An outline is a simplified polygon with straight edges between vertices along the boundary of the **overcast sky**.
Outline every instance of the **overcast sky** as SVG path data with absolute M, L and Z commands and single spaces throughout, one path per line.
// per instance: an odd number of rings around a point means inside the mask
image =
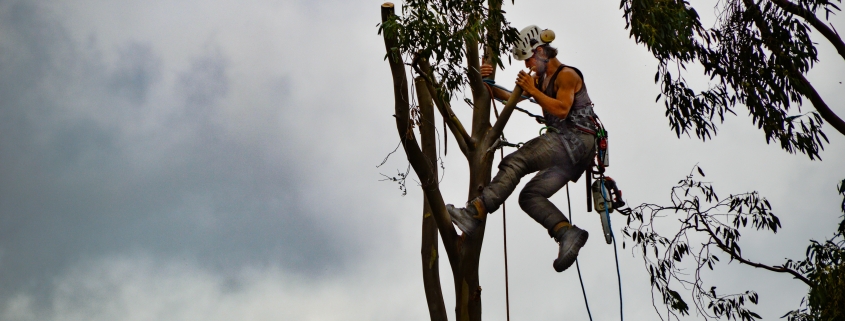
M 390 74 L 377 28 L 381 2 L 365 1 L 27 1 L 5 0 L 0 1 L 0 320 L 428 320 L 421 280 L 419 249 L 422 196 L 412 174 L 405 197 L 394 183 L 381 180 L 408 167 L 401 150 L 376 167 L 397 145 Z M 757 261 L 780 265 L 786 257 L 801 259 L 809 239 L 830 237 L 839 218 L 836 184 L 845 177 L 845 137 L 825 126 L 830 141 L 817 162 L 767 144 L 742 107 L 722 125 L 712 142 L 673 136 L 660 103 L 655 103 L 654 59 L 628 37 L 617 1 L 519 1 L 504 8 L 516 28 L 531 24 L 555 30 L 562 62 L 579 67 L 611 139 L 611 176 L 617 180 L 629 204 L 668 202 L 669 188 L 699 164 L 720 195 L 756 190 L 769 198 L 784 227 L 778 234 L 744 232 L 742 252 Z M 543 228 L 521 212 L 515 200 L 507 203 L 511 314 L 514 319 L 560 320 L 567 316 L 587 318 L 575 269 L 556 274 L 550 265 L 558 250 Z M 593 235 L 579 256 L 586 288 L 596 320 L 619 318 L 613 248 L 602 241 L 598 215 L 585 212 L 583 181 L 572 186 L 573 221 Z M 761 302 L 758 313 L 771 320 L 796 307 L 807 289 L 799 280 L 735 264 L 721 264 L 712 279 L 721 291 L 758 290 Z M 505 320 L 501 214 L 490 215 L 480 269 L 485 320 Z M 626 319 L 654 319 L 647 276 L 639 256 L 619 248 Z M 819 37 L 820 60 L 808 77 L 840 118 L 845 116 L 845 62 Z M 459 205 L 466 200 L 466 165 L 453 140 L 445 157 L 444 198 Z M 510 141 L 528 141 L 541 126 L 517 113 L 505 131 Z M 455 304 L 445 255 L 441 270 L 448 311 Z M 498 82 L 510 87 L 520 65 L 499 72 Z M 469 117 L 471 110 L 459 100 L 453 104 L 459 117 Z M 712 24 L 710 4 L 702 2 L 699 12 Z M 835 27 L 845 31 L 843 14 L 831 18 Z M 625 217 L 613 216 L 617 236 Z M 565 209 L 564 192 L 551 199 Z M 698 86 L 706 85 L 706 79 L 691 77 Z

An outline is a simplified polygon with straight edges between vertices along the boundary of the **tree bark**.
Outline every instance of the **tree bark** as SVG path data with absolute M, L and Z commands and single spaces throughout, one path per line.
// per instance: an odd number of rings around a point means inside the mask
M 498 119 L 497 120 L 490 131 L 489 131 L 485 140 L 488 141 L 495 141 L 498 137 L 502 135 L 503 130 L 513 112 L 515 107 L 519 100 L 523 92 L 523 89 L 517 85 L 514 89 L 509 99 L 503 108 Z
M 494 67 L 492 73 L 484 79 L 489 79 L 494 80 L 498 66 L 496 61 L 499 60 L 498 53 L 499 48 L 498 46 L 501 35 L 499 31 L 501 27 L 501 21 L 497 20 L 487 28 L 487 36 L 484 57 L 484 63 Z M 488 4 L 489 12 L 501 12 L 502 0 L 488 0 Z
M 402 60 L 398 53 L 398 49 L 396 35 L 388 35 L 384 32 L 384 37 L 386 50 L 388 54 L 388 62 L 391 69 L 393 84 L 395 112 L 394 116 L 397 124 L 397 129 L 403 148 L 410 163 L 420 180 L 425 197 L 427 197 L 448 257 L 453 266 L 458 259 L 458 254 L 456 246 L 458 238 L 452 225 L 451 219 L 445 208 L 445 204 L 439 189 L 437 177 L 431 175 L 431 167 L 436 166 L 426 159 L 416 141 L 415 135 L 410 125 L 407 77 Z M 386 3 L 381 6 L 382 19 L 383 23 L 395 15 L 393 3 Z
M 417 91 L 420 96 L 422 151 L 417 143 L 409 117 L 408 88 L 405 67 L 399 53 L 397 35 L 389 28 L 382 28 L 388 60 L 393 76 L 395 112 L 398 133 L 408 160 L 420 180 L 425 198 L 421 255 L 423 262 L 423 274 L 427 300 L 432 320 L 446 320 L 442 300 L 442 291 L 438 282 L 439 273 L 435 268 L 437 264 L 436 238 L 439 233 L 448 257 L 453 276 L 456 302 L 455 307 L 456 319 L 460 321 L 481 321 L 481 288 L 479 284 L 478 269 L 486 222 L 486 214 L 481 217 L 482 222 L 472 235 L 457 235 L 439 189 L 436 169 L 437 163 L 433 140 L 433 113 L 430 102 L 434 103 L 459 145 L 468 162 L 470 173 L 467 200 L 472 199 L 480 195 L 482 189 L 490 183 L 494 151 L 491 147 L 500 135 L 522 92 L 521 87 L 517 89 L 497 120 L 495 126 L 490 126 L 490 107 L 489 96 L 478 72 L 479 57 L 477 40 L 465 38 L 471 86 L 473 91 L 474 104 L 472 137 L 465 129 L 442 96 L 429 64 L 423 57 L 415 57 L 411 65 L 420 75 L 416 80 Z M 396 18 L 393 3 L 384 3 L 381 9 L 383 26 Z
M 473 110 L 472 127 L 471 132 L 475 142 L 480 141 L 491 127 L 490 123 L 491 97 L 489 92 L 480 74 L 480 70 L 479 43 L 474 39 L 467 39 L 465 45 L 469 85 L 472 93 L 474 106 Z M 473 16 L 473 20 L 478 19 Z
M 442 293 L 439 271 L 438 239 L 437 224 L 432 213 L 428 198 L 424 197 L 423 209 L 421 254 L 423 281 L 431 321 L 444 321 L 448 320 Z M 422 145 L 422 154 L 432 163 L 437 164 L 436 142 L 433 107 L 431 97 L 425 85 L 424 80 L 419 77 L 415 79 L 416 91 L 420 109 L 420 122 L 419 127 Z M 437 166 L 433 166 L 431 176 L 438 177 Z

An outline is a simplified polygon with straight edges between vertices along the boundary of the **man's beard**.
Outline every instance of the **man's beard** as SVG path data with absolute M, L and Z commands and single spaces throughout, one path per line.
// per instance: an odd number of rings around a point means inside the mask
M 538 74 L 544 74 L 547 70 L 548 63 L 544 63 L 538 62 L 535 66 L 535 72 Z

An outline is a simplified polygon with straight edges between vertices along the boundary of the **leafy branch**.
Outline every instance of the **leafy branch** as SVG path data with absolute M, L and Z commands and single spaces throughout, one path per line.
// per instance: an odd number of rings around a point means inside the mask
M 692 173 L 672 188 L 670 196 L 672 205 L 642 204 L 632 210 L 627 219 L 627 225 L 623 230 L 625 240 L 633 241 L 633 249 L 639 249 L 649 274 L 652 290 L 659 292 L 663 303 L 667 308 L 667 319 L 676 319 L 690 313 L 690 305 L 679 292 L 679 287 L 691 289 L 692 302 L 697 312 L 709 319 L 727 318 L 748 321 L 761 318 L 758 314 L 747 308 L 746 303 L 758 304 L 758 294 L 753 291 L 730 294 L 717 293 L 715 286 L 706 287 L 701 274 L 706 269 L 713 270 L 719 259 L 718 255 L 727 254 L 730 260 L 776 272 L 788 273 L 809 284 L 809 280 L 791 266 L 772 266 L 752 261 L 743 255 L 740 247 L 741 229 L 769 230 L 775 234 L 781 225 L 779 219 L 771 211 L 770 203 L 756 192 L 731 195 L 720 200 L 711 184 L 695 180 Z M 673 236 L 667 237 L 659 232 L 656 223 L 658 218 L 675 217 L 680 226 Z M 696 167 L 698 173 L 703 177 L 703 169 Z M 685 271 L 692 264 L 692 274 Z
M 701 140 L 711 139 L 717 132 L 717 124 L 724 122 L 726 113 L 736 114 L 732 109 L 738 104 L 746 105 L 754 125 L 763 131 L 767 143 L 778 142 L 784 150 L 790 153 L 802 153 L 813 159 L 820 158 L 819 152 L 828 140 L 821 128 L 823 120 L 845 135 L 845 124 L 828 106 L 804 76 L 818 59 L 818 53 L 810 35 L 810 24 L 822 31 L 823 35 L 838 48 L 843 41 L 815 17 L 817 10 L 828 14 L 840 9 L 830 0 L 803 0 L 795 4 L 782 0 L 734 0 L 722 1 L 717 4 L 719 14 L 715 27 L 707 29 L 702 27 L 698 12 L 685 0 L 622 0 L 619 4 L 631 35 L 637 43 L 644 44 L 659 62 L 654 81 L 660 84 L 661 92 L 656 101 L 663 97 L 670 128 L 678 135 L 694 133 Z M 694 91 L 683 76 L 686 66 L 699 63 L 710 80 L 707 90 Z M 811 111 L 807 117 L 796 117 L 793 111 L 797 107 L 800 115 L 803 98 L 809 99 L 817 111 Z
M 450 0 L 440 1 L 410 0 L 403 3 L 402 15 L 382 23 L 379 28 L 379 32 L 384 32 L 388 35 L 397 34 L 398 46 L 394 49 L 398 53 L 404 53 L 410 61 L 415 54 L 431 62 L 432 75 L 436 75 L 437 81 L 443 88 L 441 99 L 449 101 L 455 91 L 461 90 L 468 82 L 467 76 L 468 70 L 464 67 L 465 44 L 469 41 L 497 49 L 490 58 L 497 64 L 503 66 L 500 55 L 507 54 L 518 39 L 518 32 L 504 17 L 505 12 L 500 9 L 488 9 L 484 1 L 477 0 L 467 1 Z M 488 34 L 497 34 L 502 35 L 498 43 L 488 45 Z

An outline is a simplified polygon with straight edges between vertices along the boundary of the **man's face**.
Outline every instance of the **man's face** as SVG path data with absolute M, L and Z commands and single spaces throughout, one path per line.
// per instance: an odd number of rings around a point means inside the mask
M 534 67 L 535 72 L 541 73 L 545 72 L 546 63 L 542 62 L 545 60 L 541 59 L 538 59 L 538 55 L 542 55 L 542 51 L 538 50 L 533 53 L 535 54 L 531 57 L 525 60 L 525 64 L 526 68 L 529 68 Z
M 526 68 L 530 68 L 535 66 L 535 60 L 534 56 L 531 57 L 525 60 L 525 66 Z

